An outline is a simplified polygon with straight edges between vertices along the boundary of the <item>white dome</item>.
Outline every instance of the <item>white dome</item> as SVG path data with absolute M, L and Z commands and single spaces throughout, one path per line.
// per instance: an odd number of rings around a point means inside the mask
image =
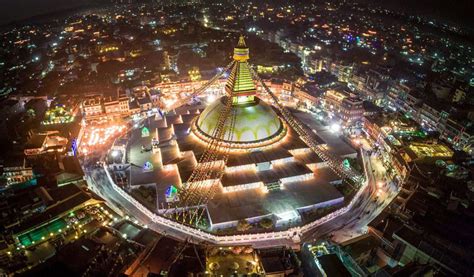
M 237 110 L 236 111 L 235 125 L 232 134 L 229 134 L 230 120 L 229 118 L 226 122 L 226 132 L 224 136 L 225 141 L 233 143 L 255 143 L 264 141 L 275 137 L 283 131 L 283 125 L 279 118 L 272 108 L 267 104 L 256 97 L 255 103 L 244 105 L 236 105 L 232 108 Z M 227 97 L 222 97 L 211 104 L 201 113 L 197 121 L 197 129 L 207 137 L 211 137 L 217 123 L 219 115 L 223 110 L 225 106 L 223 100 Z

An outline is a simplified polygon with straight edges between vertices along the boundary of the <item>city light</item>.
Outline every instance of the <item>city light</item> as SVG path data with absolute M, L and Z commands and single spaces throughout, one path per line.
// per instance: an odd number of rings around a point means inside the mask
M 291 1 L 235 1 L 228 2 L 184 1 L 178 4 L 165 2 L 154 5 L 147 3 L 92 7 L 59 16 L 39 15 L 46 24 L 31 24 L 14 14 L 20 11 L 26 19 L 34 7 L 6 8 L 7 17 L 2 40 L 0 107 L 3 148 L 0 181 L 4 257 L 0 271 L 5 274 L 46 275 L 66 271 L 85 276 L 153 275 L 163 251 L 168 249 L 168 261 L 178 261 L 162 271 L 211 276 L 271 274 L 268 261 L 284 266 L 285 275 L 304 272 L 311 276 L 328 276 L 337 269 L 343 276 L 399 272 L 406 264 L 429 274 L 473 276 L 470 260 L 471 224 L 468 212 L 472 185 L 473 129 L 471 122 L 474 48 L 468 43 L 473 35 L 464 4 L 439 3 L 436 14 L 431 6 L 412 9 L 379 1 L 366 5 L 335 1 L 298 4 Z M 396 237 L 397 248 L 411 250 L 409 254 L 386 250 L 383 237 Z M 67 269 L 53 264 L 68 261 Z M 41 1 L 47 11 L 55 6 Z
M 331 132 L 335 133 L 340 131 L 341 129 L 341 125 L 337 123 L 334 123 L 330 125 L 330 128 Z
M 209 103 L 211 103 L 215 101 L 216 100 L 216 96 L 212 94 L 210 94 L 207 96 L 207 100 L 205 100 Z
M 53 124 L 62 124 L 69 123 L 73 122 L 75 118 L 72 114 L 70 110 L 67 109 L 60 105 L 58 105 L 46 111 L 44 121 L 43 119 L 42 124 L 46 125 Z
M 126 130 L 126 126 L 123 124 L 113 124 L 106 126 L 91 126 L 86 128 L 82 145 L 81 146 L 81 151 L 83 154 L 87 154 L 104 145 L 111 142 L 112 139 L 115 138 Z M 111 154 L 114 155 L 114 153 Z

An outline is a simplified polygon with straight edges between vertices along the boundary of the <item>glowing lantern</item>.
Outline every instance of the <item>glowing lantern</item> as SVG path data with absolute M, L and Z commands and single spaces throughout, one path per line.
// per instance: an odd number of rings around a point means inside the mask
M 165 192 L 166 200 L 168 202 L 175 201 L 177 196 L 178 191 L 176 187 L 173 185 L 172 185 L 168 187 Z
M 147 161 L 147 163 L 146 161 L 143 167 L 143 170 L 146 171 L 152 171 L 153 169 L 153 164 L 151 162 Z
M 344 159 L 343 162 L 343 167 L 346 169 L 350 169 L 350 163 L 348 159 Z
M 141 133 L 143 138 L 144 137 L 149 137 L 150 133 L 148 128 L 147 127 L 143 127 Z

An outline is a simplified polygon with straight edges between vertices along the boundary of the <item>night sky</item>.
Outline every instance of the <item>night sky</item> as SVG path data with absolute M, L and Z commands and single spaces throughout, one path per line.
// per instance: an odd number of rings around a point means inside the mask
M 410 14 L 414 14 L 452 21 L 456 23 L 464 25 L 467 27 L 474 28 L 474 21 L 473 17 L 474 5 L 474 0 L 348 0 L 351 1 L 363 3 L 378 4 L 390 9 L 406 12 Z
M 389 8 L 408 12 L 414 14 L 427 15 L 454 21 L 463 25 L 474 27 L 474 20 L 472 16 L 472 11 L 474 11 L 474 0 L 347 0 L 352 1 L 382 5 Z M 0 24 L 8 23 L 14 20 L 18 20 L 33 16 L 55 11 L 83 6 L 86 6 L 91 3 L 103 2 L 110 2 L 110 0 L 0 0 Z
M 60 10 L 78 7 L 94 2 L 96 2 L 92 0 L 0 0 L 0 24 L 4 24 L 16 20 L 24 19 L 32 16 L 39 15 Z

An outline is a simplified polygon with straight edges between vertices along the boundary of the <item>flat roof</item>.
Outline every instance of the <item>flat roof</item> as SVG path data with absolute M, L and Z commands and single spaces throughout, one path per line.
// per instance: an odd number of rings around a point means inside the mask
M 313 115 L 307 113 L 299 112 L 294 115 L 305 123 L 311 129 L 316 131 L 317 137 L 318 135 L 323 142 L 328 145 L 329 150 L 335 153 L 340 156 L 345 156 L 350 155 L 358 153 L 353 147 L 340 138 L 338 134 L 331 132 L 329 126 L 325 126 L 316 120 Z
M 16 226 L 13 229 L 13 233 L 18 234 L 28 230 L 29 229 L 49 221 L 50 220 L 86 202 L 92 198 L 89 195 L 82 191 L 81 192 L 67 199 L 68 200 L 58 202 L 48 209 L 40 214 L 36 216 L 32 217 Z
M 228 159 L 227 166 L 231 167 L 236 166 L 259 163 L 268 162 L 280 159 L 287 158 L 292 156 L 287 150 L 282 148 L 273 147 L 260 151 L 256 151 L 245 153 L 234 154 L 230 154 Z
M 349 253 L 352 257 L 356 258 L 362 254 L 375 248 L 379 246 L 379 242 L 374 236 L 370 234 L 366 234 L 344 242 L 340 245 L 343 246 L 345 251 Z
M 294 155 L 295 159 L 296 159 L 305 164 L 309 164 L 320 163 L 324 161 L 315 153 L 311 150 L 304 153 L 299 153 Z
M 141 262 L 145 265 L 150 272 L 157 273 L 161 272 L 163 270 L 168 270 L 173 263 L 172 257 L 172 253 L 174 253 L 179 246 L 180 248 L 180 243 L 168 237 L 161 237 L 150 252 L 151 253 L 145 257 L 147 258 Z
M 213 224 L 221 223 L 271 214 L 278 214 L 321 203 L 343 197 L 341 193 L 333 186 L 324 180 L 314 179 L 303 181 L 287 184 L 283 190 L 265 193 L 258 189 L 254 189 L 225 193 L 218 193 L 208 204 L 208 211 Z
M 47 135 L 45 134 L 34 134 L 28 141 L 25 146 L 25 149 L 31 149 L 40 148 L 43 146 L 45 139 L 46 141 Z
M 342 277 L 348 277 L 352 276 L 342 262 L 338 257 L 336 254 L 327 254 L 329 255 L 324 255 L 317 258 L 320 263 L 327 276 Z
M 309 168 L 299 162 L 287 162 L 283 164 L 274 165 L 272 170 L 258 172 L 259 177 L 262 182 L 267 183 L 275 182 L 282 178 L 297 176 L 305 174 L 310 174 L 313 172 Z
M 182 119 L 180 114 L 167 114 L 165 115 L 168 126 L 170 126 L 172 124 L 176 124 L 183 123 Z

